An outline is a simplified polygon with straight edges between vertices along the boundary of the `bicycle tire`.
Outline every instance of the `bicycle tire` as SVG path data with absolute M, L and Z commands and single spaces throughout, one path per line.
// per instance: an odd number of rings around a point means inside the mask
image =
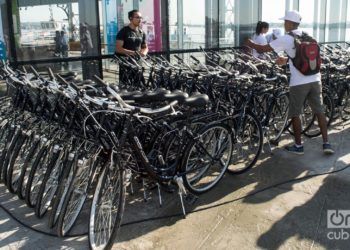
M 45 171 L 45 175 L 43 179 L 39 189 L 37 201 L 35 205 L 35 213 L 38 218 L 42 218 L 45 214 L 50 205 L 54 195 L 55 195 L 58 185 L 58 180 L 64 166 L 65 162 L 64 157 L 66 153 L 64 149 L 61 149 L 57 156 L 58 157 L 54 161 L 50 161 L 50 163 Z
M 70 186 L 68 190 L 61 209 L 57 224 L 57 232 L 58 236 L 62 237 L 66 235 L 72 228 L 80 213 L 81 209 L 82 209 L 88 194 L 88 190 L 90 182 L 90 176 L 93 175 L 98 163 L 97 161 L 94 162 L 92 157 L 87 159 L 88 165 L 85 169 L 83 169 L 84 163 L 80 162 L 83 160 L 78 160 L 77 165 L 74 172 L 74 176 Z
M 14 150 L 18 142 L 19 142 L 22 140 L 23 132 L 18 126 L 11 140 L 6 149 L 6 154 L 4 158 L 4 162 L 2 164 L 2 169 L 1 180 L 6 186 L 7 181 L 7 177 L 8 169 L 12 155 L 15 153 Z
M 324 91 L 326 92 L 323 92 L 323 101 L 325 108 L 325 113 L 327 120 L 327 127 L 329 127 L 332 123 L 334 119 L 334 104 L 333 99 L 328 91 Z M 316 115 L 313 115 L 313 117 L 310 123 L 306 125 L 306 127 L 302 133 L 306 136 L 310 138 L 316 137 L 320 135 L 321 133 L 320 129 L 319 128 L 317 119 Z
M 249 111 L 245 111 L 245 117 L 240 119 L 244 121 L 242 125 L 239 125 L 240 111 L 232 116 L 233 126 L 235 130 L 235 140 L 234 147 L 233 156 L 237 156 L 236 159 L 231 157 L 231 165 L 227 168 L 227 172 L 235 175 L 244 173 L 253 167 L 257 161 L 261 153 L 264 139 L 263 130 L 260 122 L 256 115 Z M 249 156 L 254 155 L 248 159 L 244 159 L 244 155 L 250 148 L 251 144 L 245 145 L 252 140 L 254 139 L 255 148 L 253 153 L 248 155 Z M 241 126 L 240 128 L 237 126 Z
M 40 147 L 40 140 L 38 135 L 32 146 L 29 150 L 29 152 L 26 160 L 24 165 L 22 167 L 18 182 L 17 196 L 24 201 L 25 197 L 26 190 L 26 186 L 28 183 L 28 181 L 30 170 L 35 160 L 38 153 L 39 152 L 42 145 Z
M 289 100 L 288 95 L 287 93 L 281 93 L 276 97 L 276 101 L 273 107 L 271 115 L 272 120 L 271 118 L 272 124 L 269 120 L 269 139 L 275 142 L 279 140 L 283 133 L 286 129 L 288 121 Z M 273 133 L 273 137 L 271 139 L 271 132 Z
M 47 146 L 47 144 L 41 148 L 40 149 L 36 158 L 30 170 L 29 177 L 28 175 L 28 180 L 25 191 L 25 201 L 28 207 L 34 207 L 36 203 L 37 195 L 37 193 L 40 187 L 40 182 L 38 185 L 38 180 L 36 179 L 34 183 L 34 179 L 38 174 L 38 178 L 41 178 L 41 175 L 45 175 L 44 174 L 44 166 L 48 164 L 49 158 L 49 153 L 50 149 L 48 144 Z M 38 171 L 39 171 L 43 172 L 43 173 L 39 173 L 36 175 L 37 170 Z M 32 185 L 35 184 L 34 186 Z
M 52 203 L 51 209 L 49 213 L 48 223 L 48 227 L 53 228 L 56 224 L 62 208 L 63 203 L 65 199 L 67 193 L 72 181 L 73 181 L 74 169 L 75 169 L 74 164 L 76 164 L 77 158 L 75 152 L 73 160 L 68 162 L 64 169 L 61 177 L 59 183 L 60 183 L 57 191 Z
M 18 139 L 18 140 L 11 156 L 11 159 L 8 168 L 7 172 L 6 185 L 8 189 L 11 193 L 16 193 L 18 189 L 19 176 L 18 174 L 21 170 L 24 164 L 26 159 L 29 152 L 27 148 L 28 143 L 31 143 L 30 139 L 30 135 L 29 135 L 25 133 L 20 136 L 22 137 Z
M 181 164 L 180 173 L 184 173 L 182 177 L 184 185 L 191 193 L 198 194 L 204 193 L 215 187 L 224 175 L 228 167 L 232 155 L 233 143 L 233 131 L 231 127 L 223 123 L 216 122 L 218 123 L 212 123 L 200 129 L 197 134 L 196 140 L 191 140 L 189 144 L 185 148 L 184 152 L 183 163 Z M 209 183 L 203 183 L 205 179 L 210 179 Z M 204 165 L 201 167 L 196 165 Z M 224 141 L 219 141 L 224 138 Z M 194 156 L 192 157 L 191 156 L 193 152 Z M 191 162 L 192 158 L 193 163 L 192 165 Z M 202 145 L 198 145 L 199 142 Z M 205 164 L 209 161 L 209 164 Z M 220 165 L 220 167 L 216 166 Z
M 125 172 L 122 166 L 118 163 L 114 166 L 109 166 L 108 162 L 104 167 L 97 183 L 92 202 L 89 219 L 89 244 L 91 249 L 110 249 L 118 235 L 124 210 L 126 186 L 125 181 Z M 105 223 L 105 227 L 98 225 L 103 224 L 100 218 L 100 214 L 106 213 L 107 209 L 111 216 L 108 217 L 109 222 Z M 103 206 L 104 212 L 101 213 L 102 208 L 101 201 L 108 200 L 109 196 L 110 200 L 117 203 L 113 206 Z M 98 234 L 101 234 L 102 230 L 105 236 L 102 240 Z M 116 176 L 120 181 L 118 186 L 118 180 L 115 180 Z

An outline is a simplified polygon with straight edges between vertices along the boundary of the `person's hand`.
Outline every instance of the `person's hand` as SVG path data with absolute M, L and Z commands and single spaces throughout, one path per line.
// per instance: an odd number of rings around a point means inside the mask
M 277 65 L 281 66 L 286 64 L 288 60 L 288 58 L 286 57 L 281 57 L 281 56 L 277 58 L 275 62 L 276 62 Z
M 134 51 L 129 51 L 128 54 L 130 56 L 136 56 L 136 52 Z
M 146 52 L 142 51 L 140 51 L 140 55 L 143 57 L 144 57 L 148 54 Z

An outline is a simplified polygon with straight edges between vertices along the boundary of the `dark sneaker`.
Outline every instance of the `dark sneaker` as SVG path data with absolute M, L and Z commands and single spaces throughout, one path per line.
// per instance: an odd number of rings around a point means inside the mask
M 324 143 L 323 146 L 323 150 L 324 154 L 330 155 L 335 153 L 334 152 L 334 151 L 331 145 L 331 144 L 328 143 Z
M 297 145 L 293 145 L 291 146 L 286 146 L 285 149 L 286 150 L 289 152 L 300 155 L 303 155 L 304 154 L 304 150 L 303 146 L 299 147 L 295 146 Z

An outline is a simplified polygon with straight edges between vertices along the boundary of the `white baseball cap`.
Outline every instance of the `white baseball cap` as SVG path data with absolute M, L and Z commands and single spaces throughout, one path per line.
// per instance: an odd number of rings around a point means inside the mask
M 272 31 L 276 38 L 280 37 L 282 34 L 281 30 L 279 29 L 273 29 Z
M 286 20 L 291 21 L 296 23 L 300 23 L 302 18 L 301 17 L 300 13 L 297 11 L 294 10 L 290 11 L 286 11 L 286 13 L 284 17 L 280 18 L 280 20 Z

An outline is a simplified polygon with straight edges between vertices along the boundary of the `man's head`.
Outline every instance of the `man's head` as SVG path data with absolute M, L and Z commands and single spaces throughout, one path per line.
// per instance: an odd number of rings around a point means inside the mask
M 142 18 L 142 16 L 138 9 L 137 11 L 136 9 L 134 10 L 133 10 L 129 12 L 128 13 L 128 17 L 130 21 L 130 23 L 134 25 L 136 27 L 138 27 L 140 25 Z
M 280 20 L 284 20 L 284 26 L 286 31 L 288 32 L 292 30 L 297 29 L 300 23 L 302 18 L 301 17 L 300 13 L 297 11 L 293 10 L 291 11 L 287 11 L 284 17 L 280 18 Z

